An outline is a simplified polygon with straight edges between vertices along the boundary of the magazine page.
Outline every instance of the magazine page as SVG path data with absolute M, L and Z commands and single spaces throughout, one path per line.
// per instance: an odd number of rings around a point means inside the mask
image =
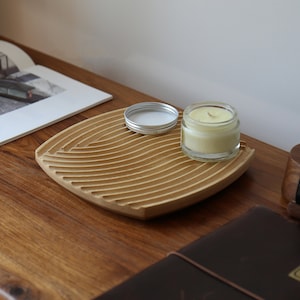
M 31 58 L 25 56 L 21 59 L 22 50 L 18 48 L 21 52 L 12 47 L 1 48 L 2 43 L 0 43 L 0 53 L 7 51 L 12 50 L 12 54 L 5 54 L 4 64 L 0 63 L 0 145 L 1 145 L 49 125 L 106 101 L 110 100 L 113 96 L 102 91 L 89 86 L 57 72 L 46 67 L 30 63 Z M 6 63 L 9 58 L 9 64 Z
M 0 58 L 1 74 L 4 72 L 8 72 L 5 74 L 9 74 L 16 71 L 17 70 L 21 70 L 30 67 L 34 65 L 34 63 L 27 53 L 15 45 L 11 43 L 4 41 L 0 40 Z

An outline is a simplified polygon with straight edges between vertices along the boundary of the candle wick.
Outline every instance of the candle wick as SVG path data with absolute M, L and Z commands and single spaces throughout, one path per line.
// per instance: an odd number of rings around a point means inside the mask
M 210 117 L 215 117 L 215 115 L 214 115 L 209 112 L 207 112 Z

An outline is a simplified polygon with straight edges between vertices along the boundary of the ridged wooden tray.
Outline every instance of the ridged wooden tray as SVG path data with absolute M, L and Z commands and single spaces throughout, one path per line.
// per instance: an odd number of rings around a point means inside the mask
M 226 187 L 243 174 L 248 168 L 255 151 L 243 143 L 237 156 L 229 161 L 213 163 L 205 163 L 191 160 L 182 153 L 180 146 L 180 127 L 182 114 L 180 114 L 176 128 L 165 134 L 156 136 L 138 134 L 128 130 L 125 125 L 123 115 L 124 109 L 118 109 L 83 121 L 70 127 L 51 138 L 40 146 L 36 151 L 36 160 L 43 170 L 56 182 L 84 199 L 109 210 L 132 217 L 145 220 L 189 206 L 206 198 Z

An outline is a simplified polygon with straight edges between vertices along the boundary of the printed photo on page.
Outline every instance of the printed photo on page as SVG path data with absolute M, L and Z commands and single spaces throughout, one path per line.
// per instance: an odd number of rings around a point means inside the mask
M 63 88 L 44 79 L 34 74 L 19 70 L 18 66 L 4 53 L 0 52 L 0 115 L 14 110 L 58 94 L 64 91 Z

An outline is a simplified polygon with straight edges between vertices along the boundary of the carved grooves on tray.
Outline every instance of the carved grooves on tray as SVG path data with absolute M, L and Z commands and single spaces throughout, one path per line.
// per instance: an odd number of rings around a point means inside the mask
M 38 149 L 37 155 L 42 161 L 43 168 L 49 175 L 72 191 L 88 199 L 95 198 L 121 206 L 129 206 L 133 209 L 149 207 L 161 204 L 185 197 L 191 193 L 210 185 L 215 181 L 221 181 L 223 176 L 228 176 L 228 172 L 223 171 L 232 168 L 232 173 L 245 155 L 244 151 L 240 151 L 237 157 L 227 162 L 212 163 L 202 163 L 191 160 L 184 155 L 180 148 L 180 130 L 181 114 L 179 118 L 177 127 L 167 134 L 156 136 L 143 135 L 131 132 L 125 126 L 123 118 L 123 108 L 87 120 L 79 123 L 62 132 L 51 139 Z

